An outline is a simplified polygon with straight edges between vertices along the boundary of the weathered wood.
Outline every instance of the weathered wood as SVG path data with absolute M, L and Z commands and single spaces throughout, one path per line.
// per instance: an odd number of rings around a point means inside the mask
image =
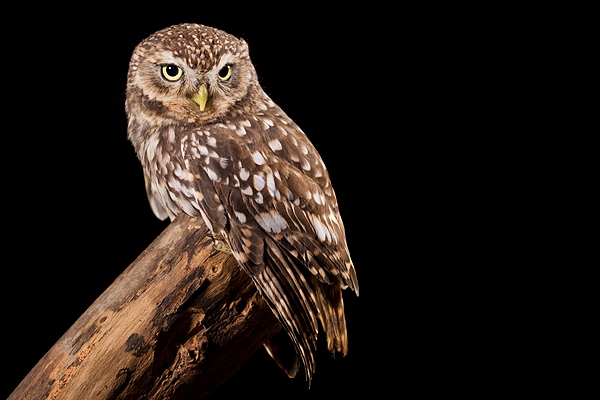
M 203 221 L 180 215 L 156 239 L 86 311 L 33 368 L 10 396 L 8 400 L 41 399 L 56 400 L 107 399 L 200 399 L 226 380 L 270 337 L 280 329 L 279 324 L 249 278 L 230 255 L 214 250 Z

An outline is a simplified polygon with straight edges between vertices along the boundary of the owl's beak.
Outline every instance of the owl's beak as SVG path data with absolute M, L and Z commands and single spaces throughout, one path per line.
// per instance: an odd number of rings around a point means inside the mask
M 195 102 L 200 106 L 200 110 L 202 111 L 205 109 L 206 103 L 208 99 L 208 93 L 207 88 L 205 84 L 201 84 L 201 85 L 197 93 L 195 93 L 192 97 Z

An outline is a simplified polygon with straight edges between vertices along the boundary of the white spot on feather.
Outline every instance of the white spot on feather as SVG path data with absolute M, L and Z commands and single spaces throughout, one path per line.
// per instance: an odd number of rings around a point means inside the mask
M 325 226 L 323 225 L 318 217 L 311 215 L 311 222 L 319 239 L 319 240 L 324 241 L 326 240 L 330 242 L 331 240 L 331 236 L 329 232 Z
M 265 186 L 266 182 L 265 183 L 264 173 L 259 173 L 261 174 L 254 174 L 253 179 L 254 187 L 257 191 L 261 191 Z
M 188 171 L 182 169 L 180 165 L 178 164 L 176 164 L 174 169 L 173 171 L 174 175 L 178 177 L 179 179 L 187 181 L 189 180 L 189 175 Z
M 274 139 L 270 141 L 269 140 L 268 144 L 270 148 L 274 151 L 282 150 L 282 146 L 279 140 L 275 139 Z
M 268 190 L 271 195 L 275 197 L 276 189 L 275 181 L 273 176 L 272 174 L 268 174 L 266 177 L 266 182 Z
M 287 228 L 287 225 L 285 221 L 279 214 L 275 212 L 269 213 L 261 213 L 255 217 L 259 225 L 267 232 L 279 233 L 283 230 Z
M 306 171 L 310 171 L 311 167 L 310 162 L 309 164 L 308 160 L 304 159 L 302 163 L 302 169 L 304 169 Z
M 318 204 L 324 204 L 324 200 L 320 193 L 316 191 L 313 195 L 313 197 L 314 201 Z
M 206 146 L 202 145 L 198 145 L 197 147 L 200 154 L 206 156 L 210 153 L 209 152 Z
M 254 162 L 258 165 L 263 165 L 265 162 L 265 160 L 263 156 L 260 152 L 257 151 L 252 154 L 252 155 Z
M 174 128 L 170 127 L 167 129 L 167 133 L 166 137 L 168 142 L 173 144 L 174 142 L 175 144 L 175 132 Z
M 240 212 L 235 212 L 235 214 L 240 223 L 246 223 L 246 215 Z
M 244 127 L 240 125 L 238 129 L 236 129 L 236 132 L 238 136 L 245 136 L 247 133 Z
M 266 119 L 262 119 L 263 124 L 265 129 L 269 129 L 270 127 L 274 126 L 274 124 L 272 120 L 268 119 L 264 118 Z
M 218 176 L 217 175 L 214 171 L 209 168 L 205 168 L 205 170 L 207 174 L 211 180 L 216 181 L 218 180 Z

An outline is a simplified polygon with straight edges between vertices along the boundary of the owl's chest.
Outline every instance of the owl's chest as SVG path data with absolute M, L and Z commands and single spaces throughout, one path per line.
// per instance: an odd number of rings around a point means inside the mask
M 152 176 L 166 176 L 172 173 L 176 170 L 181 169 L 183 162 L 180 152 L 176 151 L 177 146 L 175 134 L 172 130 L 160 131 L 154 131 L 148 135 L 146 140 L 138 150 L 138 154 L 147 175 Z
M 193 205 L 197 200 L 194 192 L 191 177 L 181 151 L 181 146 L 176 141 L 180 141 L 174 133 L 167 131 L 156 131 L 148 135 L 147 139 L 138 150 L 138 155 L 143 167 L 147 182 L 146 182 L 148 194 L 151 199 L 167 210 L 170 216 L 177 215 L 182 209 L 192 215 L 198 214 Z

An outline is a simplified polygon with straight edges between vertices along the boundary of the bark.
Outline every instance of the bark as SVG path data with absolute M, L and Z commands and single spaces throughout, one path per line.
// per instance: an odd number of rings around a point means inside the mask
M 236 372 L 247 359 L 281 327 L 247 275 L 230 255 L 214 250 L 206 227 L 201 220 L 181 215 L 166 228 L 153 242 L 86 311 L 44 356 L 10 395 L 8 400 L 39 399 L 65 400 L 96 399 L 201 399 Z

